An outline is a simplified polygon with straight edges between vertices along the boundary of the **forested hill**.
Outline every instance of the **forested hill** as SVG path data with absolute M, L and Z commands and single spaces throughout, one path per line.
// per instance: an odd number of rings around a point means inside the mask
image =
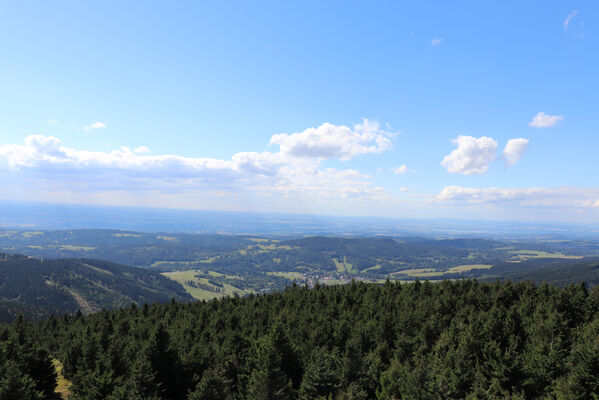
M 7 382 L 27 400 L 35 390 L 45 390 L 48 399 L 53 388 L 50 357 L 61 360 L 74 399 L 191 399 L 475 399 L 586 399 L 599 392 L 599 287 L 589 290 L 582 284 L 560 288 L 522 283 L 478 283 L 472 279 L 434 284 L 429 282 L 372 284 L 356 283 L 344 286 L 292 287 L 283 292 L 206 302 L 161 304 L 52 319 L 33 325 L 22 320 L 0 329 L 0 371 L 12 370 Z
M 108 262 L 89 259 L 38 259 L 21 256 L 2 254 L 0 258 L 0 321 L 12 320 L 17 313 L 22 313 L 29 318 L 33 319 L 54 314 L 73 313 L 80 309 L 85 313 L 98 311 L 103 308 L 112 309 L 120 307 L 128 307 L 133 302 L 140 304 L 169 301 L 173 298 L 183 301 L 191 299 L 181 285 L 155 272 L 145 269 L 120 265 Z

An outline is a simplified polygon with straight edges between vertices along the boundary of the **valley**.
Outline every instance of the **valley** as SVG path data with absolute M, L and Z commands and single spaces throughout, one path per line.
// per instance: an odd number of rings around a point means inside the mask
M 599 278 L 591 267 L 599 262 L 599 243 L 591 240 L 540 240 L 530 241 L 497 239 L 443 238 L 407 236 L 385 237 L 345 237 L 307 236 L 291 237 L 160 232 L 156 233 L 94 229 L 53 231 L 35 230 L 0 230 L 0 253 L 19 254 L 24 257 L 6 256 L 10 262 L 3 264 L 2 274 L 13 276 L 24 268 L 32 268 L 30 279 L 35 276 L 40 287 L 64 300 L 59 307 L 54 300 L 32 300 L 14 293 L 6 291 L 7 285 L 0 286 L 0 304 L 8 320 L 20 312 L 35 319 L 54 313 L 73 312 L 78 309 L 90 314 L 103 308 L 127 307 L 131 302 L 167 301 L 171 298 L 201 300 L 279 291 L 293 284 L 306 286 L 344 284 L 354 281 L 383 284 L 386 280 L 406 282 L 418 279 L 435 281 L 474 278 L 485 280 L 510 279 L 514 280 L 531 279 L 540 283 L 545 279 L 545 273 L 552 275 L 557 271 L 577 271 L 576 280 L 592 285 L 599 283 Z M 168 290 L 158 295 L 140 295 L 136 286 L 149 277 L 163 285 L 170 281 Z M 118 277 L 109 269 L 121 264 Z M 8 266 L 16 263 L 21 266 L 9 272 Z M 141 274 L 145 277 L 131 281 L 131 277 Z M 44 302 L 52 303 L 54 307 L 44 307 Z M 134 271 L 133 276 L 123 269 Z

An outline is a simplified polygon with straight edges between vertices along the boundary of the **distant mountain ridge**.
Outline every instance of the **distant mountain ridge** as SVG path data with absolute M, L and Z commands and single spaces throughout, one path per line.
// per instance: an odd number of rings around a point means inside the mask
M 0 253 L 0 321 L 8 321 L 14 318 L 15 314 L 21 313 L 30 318 L 36 319 L 52 314 L 72 313 L 80 310 L 85 313 L 91 313 L 105 308 L 110 309 L 129 306 L 133 303 L 141 304 L 146 303 L 167 302 L 174 298 L 179 301 L 192 301 L 181 285 L 151 270 L 121 265 L 109 262 L 91 259 L 41 259 L 4 253 Z

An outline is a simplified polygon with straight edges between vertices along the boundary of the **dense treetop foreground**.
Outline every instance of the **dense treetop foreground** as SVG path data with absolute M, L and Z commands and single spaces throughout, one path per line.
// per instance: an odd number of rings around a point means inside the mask
M 0 326 L 0 398 L 49 398 L 54 386 L 53 357 L 64 364 L 64 376 L 72 382 L 71 393 L 78 399 L 422 399 L 505 398 L 520 399 L 551 398 L 561 399 L 588 398 L 599 391 L 599 288 L 587 289 L 583 284 L 564 288 L 528 283 L 480 283 L 471 279 L 433 284 L 429 282 L 372 284 L 355 283 L 345 286 L 292 287 L 281 293 L 228 298 L 207 302 L 161 304 L 55 318 L 34 325 L 19 319 L 12 325 Z

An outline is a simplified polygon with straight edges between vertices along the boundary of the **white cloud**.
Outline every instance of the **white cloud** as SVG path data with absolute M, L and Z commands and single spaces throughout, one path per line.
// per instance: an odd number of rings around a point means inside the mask
M 563 26 L 564 30 L 567 30 L 570 23 L 575 16 L 578 15 L 579 11 L 577 10 L 572 10 L 568 16 L 566 18 L 563 23 Z
M 378 153 L 391 149 L 391 138 L 393 133 L 382 130 L 379 123 L 364 119 L 363 124 L 356 125 L 352 128 L 325 123 L 316 128 L 309 128 L 302 132 L 290 134 L 283 133 L 271 136 L 270 145 L 280 145 L 280 152 L 287 156 L 302 158 L 317 158 L 321 159 L 336 158 L 345 161 L 361 154 Z
M 515 139 L 511 139 L 508 141 L 502 154 L 505 160 L 506 167 L 510 167 L 516 164 L 521 158 L 524 154 L 529 145 L 529 140 L 522 138 L 517 138 Z
M 58 123 L 59 121 L 55 119 L 48 119 L 48 124 L 53 125 L 59 124 Z
M 563 120 L 563 116 L 557 115 L 550 115 L 543 112 L 539 112 L 533 117 L 532 121 L 529 122 L 529 126 L 534 127 L 542 128 L 551 127 L 555 126 L 559 121 Z
M 134 149 L 125 147 L 109 152 L 87 151 L 64 146 L 61 140 L 53 136 L 33 135 L 26 138 L 24 144 L 0 145 L 0 170 L 9 169 L 38 187 L 51 187 L 53 191 L 64 190 L 101 193 L 108 191 L 148 191 L 164 193 L 184 193 L 197 192 L 205 196 L 209 193 L 248 193 L 266 196 L 277 193 L 285 197 L 362 199 L 384 198 L 384 191 L 370 182 L 370 177 L 352 169 L 321 168 L 322 161 L 333 158 L 346 160 L 360 154 L 379 153 L 391 147 L 391 134 L 380 130 L 378 124 L 365 120 L 363 124 L 357 125 L 353 128 L 326 124 L 295 134 L 274 135 L 270 144 L 279 144 L 279 152 L 242 152 L 234 154 L 230 160 L 186 157 L 175 155 L 148 155 L 149 149 L 143 145 Z
M 482 174 L 487 172 L 489 164 L 496 159 L 496 153 L 498 142 L 489 137 L 483 137 L 477 138 L 470 136 L 461 135 L 452 141 L 457 147 L 449 155 L 445 156 L 441 164 L 449 173 L 459 173 L 467 175 L 476 174 Z
M 96 122 L 91 124 L 84 127 L 84 130 L 89 131 L 89 130 L 94 129 L 106 128 L 106 124 L 102 122 L 98 121 Z
M 408 168 L 405 164 L 400 166 L 396 168 L 395 168 L 393 172 L 396 174 L 404 174 L 408 172 Z
M 138 154 L 145 154 L 150 153 L 150 149 L 146 146 L 140 146 L 136 148 L 133 151 Z
M 532 188 L 471 188 L 456 186 L 447 186 L 436 196 L 435 201 L 441 203 L 449 202 L 460 203 L 466 203 L 491 204 L 507 206 L 552 207 L 571 207 L 586 208 L 595 206 L 599 201 L 595 203 L 595 199 L 599 198 L 599 189 L 595 188 L 576 188 L 570 187 L 548 188 L 530 187 Z
M 597 201 L 593 203 L 593 207 L 598 208 L 599 208 L 599 200 L 597 200 Z
M 434 38 L 431 43 L 432 46 L 438 46 L 442 44 L 443 40 L 443 38 Z
M 406 187 L 401 187 L 399 190 L 402 192 L 409 192 L 412 190 Z

